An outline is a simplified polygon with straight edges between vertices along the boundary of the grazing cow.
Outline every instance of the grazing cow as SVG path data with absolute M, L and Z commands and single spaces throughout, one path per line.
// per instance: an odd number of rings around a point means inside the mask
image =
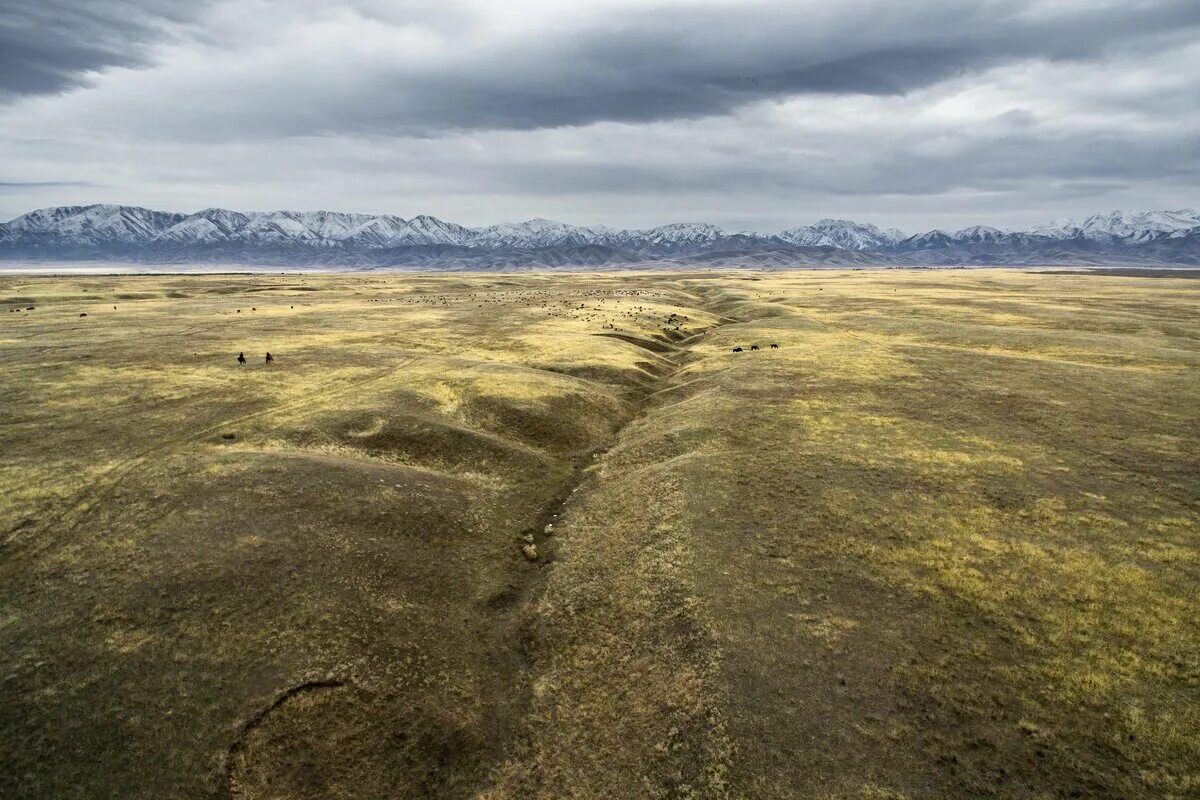
M 757 351 L 760 349 L 758 345 L 751 345 L 751 350 L 753 351 Z
M 272 355 L 268 352 L 266 352 L 265 357 L 265 363 L 268 364 L 272 363 L 274 359 L 273 359 Z
M 240 366 L 246 364 L 246 359 L 244 355 L 244 352 L 240 352 L 237 360 Z
M 88 316 L 87 313 L 80 313 L 79 316 L 82 317 L 86 317 Z
M 769 346 L 773 349 L 778 349 L 779 347 L 780 346 L 776 343 L 773 343 Z
M 733 348 L 732 352 L 737 353 L 743 352 L 743 348 L 741 347 L 736 347 L 734 348 Z

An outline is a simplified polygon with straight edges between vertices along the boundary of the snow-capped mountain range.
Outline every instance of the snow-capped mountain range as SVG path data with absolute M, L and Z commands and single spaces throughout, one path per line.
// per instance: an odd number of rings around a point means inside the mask
M 927 263 L 1104 263 L 1118 261 L 1200 264 L 1200 210 L 1116 211 L 1076 220 L 1058 220 L 1022 231 L 975 226 L 952 232 L 934 230 L 912 235 L 846 220 L 827 219 L 774 233 L 729 232 L 705 223 L 678 223 L 646 229 L 619 230 L 601 226 L 578 226 L 542 219 L 472 228 L 424 215 L 409 217 L 328 212 L 241 212 L 214 208 L 187 215 L 118 205 L 90 205 L 39 209 L 0 225 L 0 258 L 60 260 L 95 258 L 171 263 L 186 260 L 265 263 L 274 258 L 285 264 L 364 266 L 404 265 L 477 267 L 493 262 L 499 266 L 616 263 L 698 259 L 719 264 L 732 259 L 760 263 Z

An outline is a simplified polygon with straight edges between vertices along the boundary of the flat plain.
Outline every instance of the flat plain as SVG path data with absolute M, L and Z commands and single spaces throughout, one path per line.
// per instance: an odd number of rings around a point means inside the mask
M 1200 792 L 1200 280 L 986 270 L 457 275 L 231 275 L 0 277 L 0 797 L 29 798 L 1060 798 L 1196 797 Z

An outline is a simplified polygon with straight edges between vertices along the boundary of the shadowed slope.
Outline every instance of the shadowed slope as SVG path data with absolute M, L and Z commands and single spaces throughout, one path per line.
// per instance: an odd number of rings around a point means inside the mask
M 1196 600 L 1200 476 L 1200 301 L 1193 281 L 986 272 L 327 278 L 2 279 L 0 304 L 23 309 L 0 317 L 0 448 L 0 654 L 0 794 L 26 797 L 764 797 L 866 798 L 1189 797 L 1200 779 Z
M 708 310 L 738 319 L 691 342 L 679 368 L 620 435 L 567 511 L 559 560 L 540 603 L 534 700 L 521 753 L 502 768 L 488 797 L 879 797 L 1188 796 L 1199 781 L 1200 719 L 1193 711 L 1199 629 L 1195 620 L 1199 428 L 1196 294 L 1178 281 L 1167 294 L 1157 284 L 981 275 L 947 281 L 926 274 L 889 276 L 810 276 L 688 284 Z M 732 354 L 732 346 L 778 341 L 780 349 Z
M 543 531 L 581 467 L 627 417 L 644 375 L 642 349 L 590 335 L 600 304 L 632 331 L 648 330 L 657 291 L 588 284 L 546 292 L 537 278 L 493 286 L 477 280 L 435 295 L 418 281 L 246 278 L 33 281 L 41 314 L 15 320 L 4 335 L 5 403 L 17 412 L 0 431 L 6 451 L 20 454 L 4 468 L 4 649 L 8 665 L 3 704 L 3 785 L 16 796 L 221 797 L 467 797 L 504 754 L 527 700 L 523 604 L 535 594 L 555 544 Z M 232 356 L 270 349 L 277 362 L 239 367 Z M 528 541 L 541 548 L 533 562 L 521 554 Z M 86 328 L 74 310 L 80 302 L 90 309 Z

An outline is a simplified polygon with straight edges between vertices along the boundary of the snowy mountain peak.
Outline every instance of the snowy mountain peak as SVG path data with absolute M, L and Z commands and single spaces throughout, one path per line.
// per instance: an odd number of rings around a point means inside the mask
M 883 232 L 876 225 L 857 223 L 850 220 L 823 219 L 812 225 L 785 229 L 777 237 L 791 244 L 802 246 L 833 247 L 850 250 L 868 250 L 893 244 L 902 239 L 904 235 L 893 228 Z
M 1200 226 L 1200 211 L 1193 209 L 1178 209 L 1165 211 L 1129 211 L 1117 210 L 1104 214 L 1094 214 L 1080 222 L 1070 219 L 1061 219 L 1029 229 L 1028 234 L 1057 239 L 1085 239 L 1102 242 L 1147 242 L 1158 238 L 1179 236 Z
M 163 248 L 205 247 L 271 245 L 274 252 L 297 252 L 280 248 L 384 250 L 391 248 L 449 247 L 466 248 L 472 257 L 496 256 L 541 259 L 540 253 L 563 249 L 550 259 L 576 259 L 585 248 L 589 258 L 686 258 L 705 253 L 745 253 L 760 248 L 779 253 L 793 247 L 859 252 L 859 259 L 901 257 L 919 253 L 922 259 L 945 259 L 979 263 L 1000 263 L 1009 258 L 1065 257 L 1074 252 L 1119 259 L 1141 247 L 1153 258 L 1179 258 L 1200 248 L 1200 211 L 1189 209 L 1157 211 L 1118 211 L 1091 215 L 1079 221 L 1064 218 L 1023 231 L 1007 231 L 979 224 L 949 233 L 937 229 L 907 237 L 899 231 L 843 219 L 824 218 L 811 225 L 789 228 L 775 235 L 750 233 L 730 234 L 708 223 L 676 223 L 638 230 L 578 226 L 538 217 L 521 222 L 470 228 L 425 214 L 411 217 L 319 211 L 241 212 L 212 207 L 192 214 L 171 213 L 130 206 L 97 204 L 39 209 L 0 225 L 0 258 L 5 254 L 104 253 L 132 254 L 142 244 Z M 821 258 L 842 258 L 834 252 Z
M 943 231 L 936 229 L 924 233 L 915 235 L 906 239 L 901 243 L 905 248 L 916 250 L 947 246 L 955 240 L 952 237 Z
M 540 217 L 537 217 L 518 224 L 521 227 L 531 230 L 545 231 L 546 230 L 553 230 L 572 227 L 564 223 L 559 222 Z
M 6 236 L 25 234 L 30 235 L 44 234 L 73 239 L 81 243 L 90 243 L 102 241 L 135 242 L 149 240 L 183 216 L 143 208 L 108 204 L 86 205 L 40 209 L 21 216 L 6 224 L 3 229 Z
M 679 246 L 706 243 L 720 238 L 725 234 L 720 228 L 714 225 L 703 223 L 673 223 L 646 230 L 629 232 L 637 239 L 656 245 L 672 245 Z
M 956 231 L 951 236 L 954 240 L 968 242 L 991 242 L 998 241 L 1006 235 L 1004 231 L 990 226 L 976 225 Z

